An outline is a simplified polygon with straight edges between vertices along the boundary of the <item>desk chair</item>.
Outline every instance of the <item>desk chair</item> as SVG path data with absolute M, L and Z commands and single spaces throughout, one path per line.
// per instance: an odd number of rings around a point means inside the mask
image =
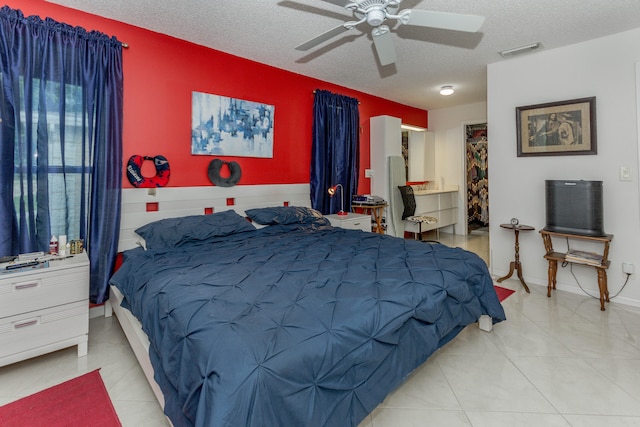
M 404 208 L 402 219 L 414 224 L 418 224 L 420 240 L 426 242 L 439 242 L 439 228 L 436 228 L 437 238 L 438 240 L 422 240 L 422 228 L 423 224 L 435 224 L 438 222 L 437 218 L 421 214 L 415 214 L 416 206 L 415 197 L 413 189 L 411 186 L 398 186 L 402 197 Z

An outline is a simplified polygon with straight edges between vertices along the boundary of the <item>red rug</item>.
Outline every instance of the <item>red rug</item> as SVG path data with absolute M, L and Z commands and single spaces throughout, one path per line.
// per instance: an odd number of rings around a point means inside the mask
M 501 302 L 515 292 L 514 290 L 508 289 L 500 286 L 494 285 L 495 290 L 500 302 Z
M 90 426 L 95 427 L 120 427 L 121 425 L 98 370 L 86 374 L 0 407 L 0 426 L 7 427 L 70 427 Z

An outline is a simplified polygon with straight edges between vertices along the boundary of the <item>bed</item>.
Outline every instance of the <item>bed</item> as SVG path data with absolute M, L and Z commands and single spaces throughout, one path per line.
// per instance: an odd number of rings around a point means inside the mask
M 118 307 L 113 307 L 121 323 L 126 320 L 120 310 L 141 323 L 144 334 L 136 333 L 147 346 L 155 383 L 159 386 L 166 413 L 174 426 L 356 426 L 425 359 L 482 316 L 490 316 L 494 323 L 506 319 L 485 263 L 476 255 L 458 248 L 333 227 L 319 213 L 305 206 L 268 206 L 249 209 L 220 211 L 209 215 L 192 215 L 158 220 L 135 229 L 144 240 L 143 246 L 124 251 L 122 265 L 110 281 Z

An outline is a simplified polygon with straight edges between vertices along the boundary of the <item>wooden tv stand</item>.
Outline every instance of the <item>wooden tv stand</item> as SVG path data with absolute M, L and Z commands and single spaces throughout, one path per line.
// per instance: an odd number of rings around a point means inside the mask
M 609 234 L 602 236 L 589 236 L 574 234 L 555 232 L 544 229 L 540 231 L 544 244 L 546 252 L 544 258 L 549 262 L 548 277 L 548 289 L 547 296 L 551 297 L 551 290 L 556 288 L 556 280 L 557 266 L 558 262 L 565 263 L 572 263 L 590 266 L 596 269 L 600 298 L 601 311 L 605 310 L 605 301 L 609 303 L 609 295 L 606 271 L 611 263 L 608 259 L 609 248 L 613 235 Z M 602 255 L 599 255 L 592 260 L 584 260 L 573 258 L 566 253 L 558 252 L 553 251 L 552 237 L 559 237 L 563 238 L 594 242 L 598 242 L 604 244 L 604 249 Z

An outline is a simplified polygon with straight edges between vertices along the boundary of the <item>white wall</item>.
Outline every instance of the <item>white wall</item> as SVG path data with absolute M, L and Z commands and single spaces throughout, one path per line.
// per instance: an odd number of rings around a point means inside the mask
M 506 274 L 514 252 L 513 233 L 498 226 L 513 217 L 519 218 L 521 223 L 533 226 L 538 230 L 545 226 L 544 179 L 573 179 L 600 180 L 604 182 L 604 200 L 605 232 L 614 234 L 609 257 L 612 263 L 607 275 L 611 296 L 619 291 L 625 279 L 621 265 L 624 260 L 633 262 L 637 272 L 621 294 L 613 301 L 640 306 L 640 226 L 638 172 L 638 118 L 636 90 L 636 62 L 640 60 L 640 29 L 566 47 L 544 51 L 488 65 L 488 100 L 487 107 L 489 150 L 490 196 L 492 270 L 497 277 Z M 580 98 L 596 96 L 597 155 L 526 157 L 517 158 L 516 151 L 515 107 Z M 520 257 L 527 283 L 547 286 L 547 264 L 543 258 L 544 248 L 538 231 L 520 234 Z M 594 295 L 598 295 L 595 269 L 578 266 L 573 268 L 580 284 Z M 558 288 L 582 293 L 567 267 L 558 270 Z M 632 168 L 633 182 L 620 182 L 618 176 L 621 165 Z M 566 248 L 566 242 L 554 242 L 556 249 Z
M 429 110 L 429 130 L 434 132 L 435 136 L 436 156 L 435 169 L 436 183 L 442 176 L 445 186 L 458 185 L 459 190 L 458 197 L 458 220 L 455 230 L 457 234 L 466 234 L 466 183 L 465 162 L 466 158 L 465 135 L 465 124 L 487 123 L 487 116 L 486 103 L 482 102 L 455 107 L 433 110 Z M 489 190 L 491 193 L 491 172 L 489 168 Z M 489 144 L 491 144 L 491 136 L 489 135 Z M 490 222 L 491 220 L 491 206 L 490 208 Z

